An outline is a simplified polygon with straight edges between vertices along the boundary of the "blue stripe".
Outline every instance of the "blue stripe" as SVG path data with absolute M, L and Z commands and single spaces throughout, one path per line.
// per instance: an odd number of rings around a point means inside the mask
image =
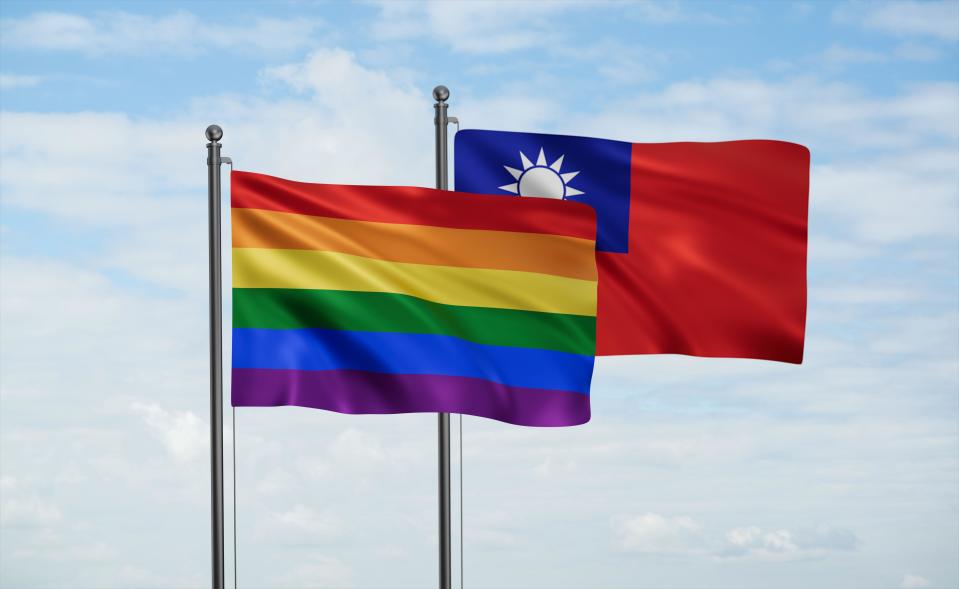
M 281 329 L 233 328 L 233 368 L 261 368 L 303 370 L 334 370 L 345 369 L 397 374 L 426 374 L 480 378 L 511 386 L 569 391 L 588 394 L 594 359 L 590 356 L 547 350 L 476 344 L 451 336 L 428 334 L 383 333 L 318 329 Z

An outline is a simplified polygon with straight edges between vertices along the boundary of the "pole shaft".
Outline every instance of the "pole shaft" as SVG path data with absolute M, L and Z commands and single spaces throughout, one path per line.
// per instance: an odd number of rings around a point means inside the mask
M 451 589 L 452 585 L 451 538 L 451 487 L 450 480 L 451 476 L 450 459 L 450 413 L 439 413 L 438 418 L 438 430 L 439 442 L 438 446 L 439 474 L 439 585 L 440 589 Z
M 444 102 L 438 102 L 434 105 L 435 115 L 434 119 L 436 136 L 436 188 L 444 190 L 448 190 L 448 149 L 447 142 L 448 112 L 447 114 L 448 105 Z
M 438 437 L 439 527 L 439 589 L 452 589 L 452 565 L 451 494 L 450 439 L 450 413 L 438 413 Z M 448 121 L 446 100 L 450 92 L 443 86 L 439 86 L 432 92 L 437 101 L 434 106 L 435 114 L 434 120 L 435 130 L 436 165 L 436 189 L 448 190 L 447 128 Z
M 221 196 L 220 149 L 219 136 L 213 137 L 209 128 L 207 134 L 211 140 L 208 144 L 208 216 L 209 244 L 210 390 L 211 494 L 212 589 L 224 589 L 224 519 L 223 498 L 224 494 L 223 471 L 222 343 L 221 338 L 222 312 L 221 287 L 221 249 L 220 204 Z

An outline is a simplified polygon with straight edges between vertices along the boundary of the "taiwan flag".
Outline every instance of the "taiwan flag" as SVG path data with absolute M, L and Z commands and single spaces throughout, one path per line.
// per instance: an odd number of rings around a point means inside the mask
M 685 142 L 644 144 L 571 136 L 464 129 L 455 135 L 455 190 L 462 192 L 555 198 L 587 203 L 596 211 L 598 272 L 597 355 L 658 354 L 751 358 L 800 363 L 803 357 L 806 305 L 807 222 L 810 155 L 805 146 L 781 141 L 753 140 L 706 143 Z

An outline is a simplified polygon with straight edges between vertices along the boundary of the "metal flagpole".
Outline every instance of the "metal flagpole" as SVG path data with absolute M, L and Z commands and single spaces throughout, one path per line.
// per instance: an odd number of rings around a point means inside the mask
M 438 413 L 439 511 L 439 589 L 452 589 L 451 544 L 451 477 L 450 454 L 450 413 Z M 443 190 L 448 190 L 447 131 L 448 121 L 446 100 L 450 97 L 448 87 L 440 85 L 434 88 L 432 94 L 436 102 L 434 106 L 435 114 L 436 188 Z
M 221 329 L 222 320 L 220 223 L 221 171 L 220 142 L 224 131 L 217 125 L 210 125 L 206 130 L 208 155 L 209 275 L 210 319 L 210 422 L 211 448 L 211 497 L 212 589 L 224 589 L 224 519 L 223 500 L 224 492 L 223 477 L 222 352 Z

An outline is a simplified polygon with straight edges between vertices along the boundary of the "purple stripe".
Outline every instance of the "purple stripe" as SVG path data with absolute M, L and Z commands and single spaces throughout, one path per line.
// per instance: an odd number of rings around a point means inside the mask
M 351 414 L 380 414 L 430 412 L 460 413 L 489 418 L 518 425 L 537 426 L 568 426 L 586 423 L 590 418 L 589 396 L 580 393 L 510 386 L 476 378 L 452 376 L 389 374 L 351 370 L 330 370 L 312 371 L 248 368 L 233 368 L 232 373 L 232 406 L 277 406 L 290 405 L 322 409 Z

